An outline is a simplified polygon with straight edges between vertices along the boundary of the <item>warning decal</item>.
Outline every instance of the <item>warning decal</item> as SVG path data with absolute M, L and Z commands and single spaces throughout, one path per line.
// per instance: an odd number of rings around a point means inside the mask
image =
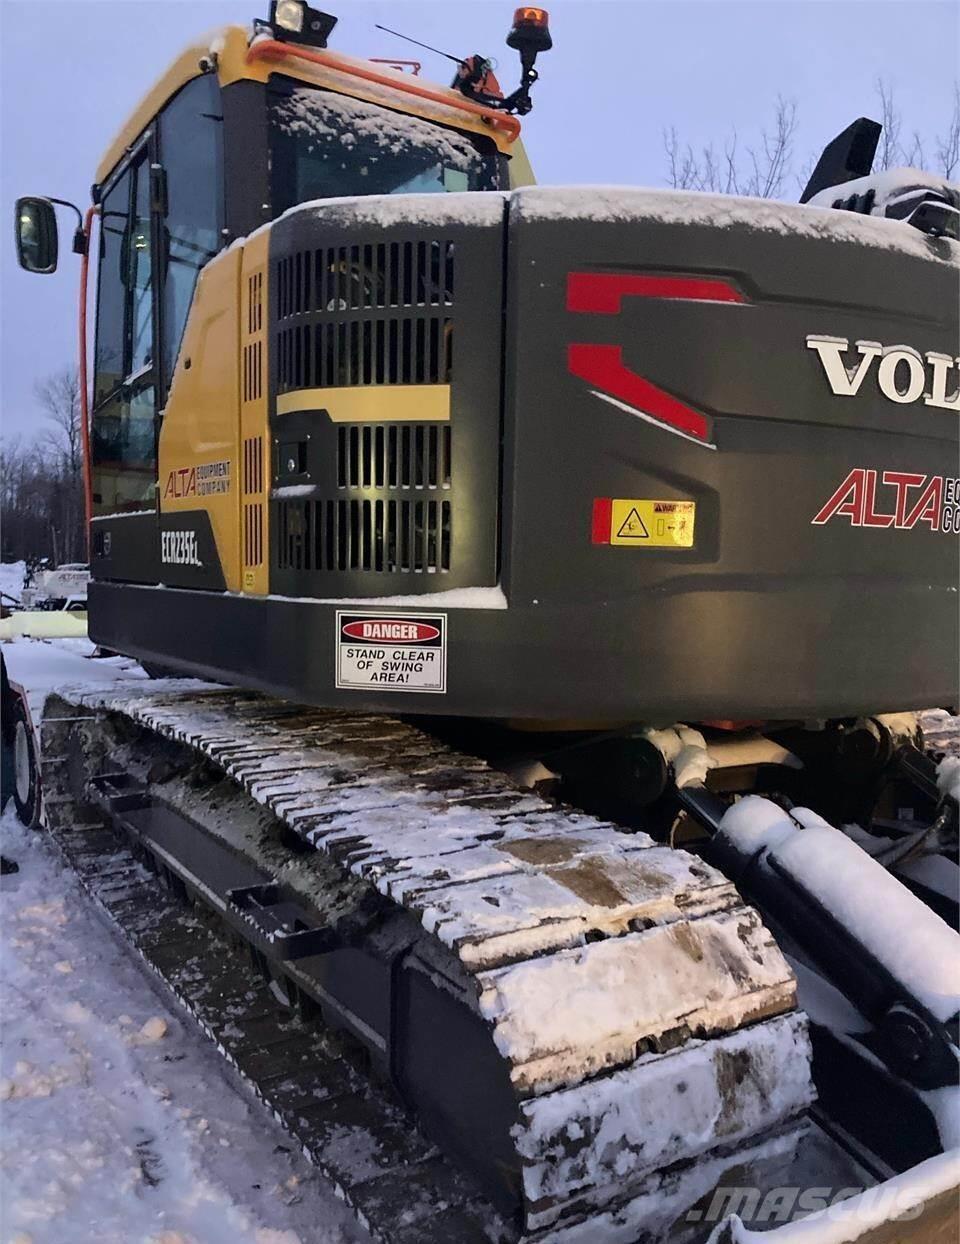
M 382 613 L 336 611 L 336 687 L 342 689 L 387 690 L 426 693 L 446 693 L 446 614 L 410 615 Z
M 692 501 L 675 501 L 644 499 L 602 499 L 595 502 L 594 521 L 594 542 L 620 546 L 655 548 L 688 548 L 693 546 L 696 504 Z
M 616 534 L 618 538 L 626 540 L 640 539 L 649 540 L 650 534 L 635 506 L 633 506 Z

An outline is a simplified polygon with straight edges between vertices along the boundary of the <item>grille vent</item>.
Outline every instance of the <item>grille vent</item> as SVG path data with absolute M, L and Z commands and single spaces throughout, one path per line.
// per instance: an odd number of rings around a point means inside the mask
M 265 446 L 269 443 L 264 436 L 266 407 L 264 367 L 265 345 L 264 270 L 262 266 L 246 275 L 245 306 L 241 321 L 246 330 L 242 335 L 241 370 L 241 420 L 242 451 L 240 466 L 241 502 L 241 545 L 244 590 L 267 591 L 266 556 L 266 534 L 267 530 Z
M 312 311 L 336 313 L 347 310 L 452 305 L 454 284 L 454 243 L 423 240 L 338 247 L 296 252 L 277 262 L 278 316 L 280 320 Z
M 244 504 L 244 565 L 251 568 L 261 565 L 263 561 L 263 506 L 259 504 Z
M 278 335 L 278 360 L 279 384 L 282 391 L 312 388 L 383 384 L 421 384 L 449 382 L 452 368 L 452 322 L 446 317 L 432 316 L 415 319 L 386 319 L 315 323 L 281 329 Z
M 263 564 L 264 554 L 264 534 L 263 503 L 259 500 L 255 502 L 245 502 L 243 506 L 243 559 L 245 567 L 255 567 Z M 243 492 L 245 496 L 263 493 L 264 484 L 263 437 L 254 437 L 243 440 Z
M 263 394 L 263 375 L 262 338 L 247 343 L 243 348 L 242 380 L 243 386 L 243 400 L 248 401 L 258 400 Z M 262 270 L 248 277 L 247 321 L 247 336 L 251 337 L 262 332 L 263 322 Z
M 321 248 L 292 254 L 277 261 L 278 311 L 278 379 L 280 390 L 363 385 L 448 383 L 451 375 L 454 272 L 454 243 L 442 239 Z
M 248 335 L 252 335 L 262 330 L 263 324 L 263 300 L 262 296 L 263 274 L 261 270 L 249 276 L 248 281 Z
M 244 440 L 243 455 L 243 490 L 246 494 L 263 492 L 264 482 L 263 441 L 261 437 L 252 437 Z
M 262 342 L 258 340 L 243 347 L 243 401 L 253 401 L 259 399 L 262 395 Z
M 340 488 L 388 488 L 449 489 L 451 485 L 451 462 L 452 434 L 450 425 L 389 424 L 381 425 L 340 426 L 337 430 L 337 481 Z
M 439 573 L 450 570 L 451 532 L 451 502 L 431 500 L 335 500 L 282 501 L 278 507 L 278 558 L 280 571 L 334 571 L 361 570 L 392 573 Z

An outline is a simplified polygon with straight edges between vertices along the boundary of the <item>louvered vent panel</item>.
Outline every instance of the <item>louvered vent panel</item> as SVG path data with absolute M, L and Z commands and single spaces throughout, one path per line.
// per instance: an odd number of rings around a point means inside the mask
M 427 240 L 337 247 L 297 252 L 276 261 L 278 312 L 277 357 L 279 391 L 307 388 L 389 384 L 448 383 L 452 365 L 452 309 L 454 293 L 454 243 Z
M 263 440 L 260 436 L 245 439 L 243 446 L 243 490 L 245 494 L 258 493 L 264 492 L 264 480 Z
M 449 489 L 451 485 L 451 461 L 452 433 L 450 425 L 426 424 L 399 424 L 342 426 L 337 429 L 337 479 L 339 488 L 384 488 Z
M 257 272 L 248 277 L 247 316 L 247 341 L 242 350 L 242 395 L 244 401 L 256 401 L 263 395 L 263 342 L 259 337 L 263 328 L 263 298 L 262 294 L 263 272 Z
M 265 478 L 269 499 L 270 592 L 305 598 L 371 598 L 495 583 L 497 574 L 500 422 L 501 418 L 503 229 L 450 220 L 446 211 L 374 226 L 362 210 L 289 214 L 271 233 L 268 304 L 264 316 L 270 343 L 264 354 L 264 386 L 269 392 L 271 435 Z M 393 389 L 434 386 L 429 395 Z
M 255 567 L 261 565 L 263 561 L 263 506 L 259 504 L 248 504 L 244 504 L 244 564 L 248 567 Z
M 335 312 L 381 308 L 452 305 L 454 288 L 454 247 L 452 242 L 440 240 L 382 243 L 300 251 L 282 258 L 277 263 L 278 297 L 278 318 L 282 320 L 310 311 Z
M 243 564 L 250 568 L 262 565 L 264 558 L 264 537 L 263 500 L 249 501 L 245 499 L 243 506 Z M 254 437 L 243 440 L 243 497 L 262 496 L 264 489 L 264 442 L 262 437 Z
M 450 569 L 451 539 L 451 505 L 449 501 L 424 500 L 373 500 L 343 499 L 333 500 L 282 501 L 277 508 L 279 569 L 297 571 L 370 571 L 392 573 L 441 573 Z

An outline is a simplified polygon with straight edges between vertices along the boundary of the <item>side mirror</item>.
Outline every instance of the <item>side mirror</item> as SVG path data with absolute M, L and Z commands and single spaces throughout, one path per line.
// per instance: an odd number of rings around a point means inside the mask
M 25 197 L 17 200 L 15 208 L 15 231 L 18 262 L 26 271 L 44 274 L 55 273 L 58 257 L 58 230 L 55 209 L 48 199 L 37 197 Z

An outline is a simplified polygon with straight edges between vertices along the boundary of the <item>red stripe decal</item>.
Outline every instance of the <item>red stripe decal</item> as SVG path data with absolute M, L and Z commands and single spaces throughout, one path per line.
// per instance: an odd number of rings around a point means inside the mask
M 623 365 L 621 346 L 586 344 L 569 344 L 568 349 L 568 371 L 608 394 L 621 400 L 641 412 L 697 439 L 707 441 L 709 436 L 709 426 L 706 417 Z
M 629 296 L 657 299 L 703 301 L 744 304 L 748 299 L 729 282 L 718 278 L 700 277 L 675 277 L 573 272 L 568 274 L 567 293 L 567 311 L 602 314 L 618 314 L 623 298 Z
M 593 503 L 592 522 L 592 544 L 597 545 L 606 545 L 610 544 L 612 509 L 612 498 L 596 498 Z

